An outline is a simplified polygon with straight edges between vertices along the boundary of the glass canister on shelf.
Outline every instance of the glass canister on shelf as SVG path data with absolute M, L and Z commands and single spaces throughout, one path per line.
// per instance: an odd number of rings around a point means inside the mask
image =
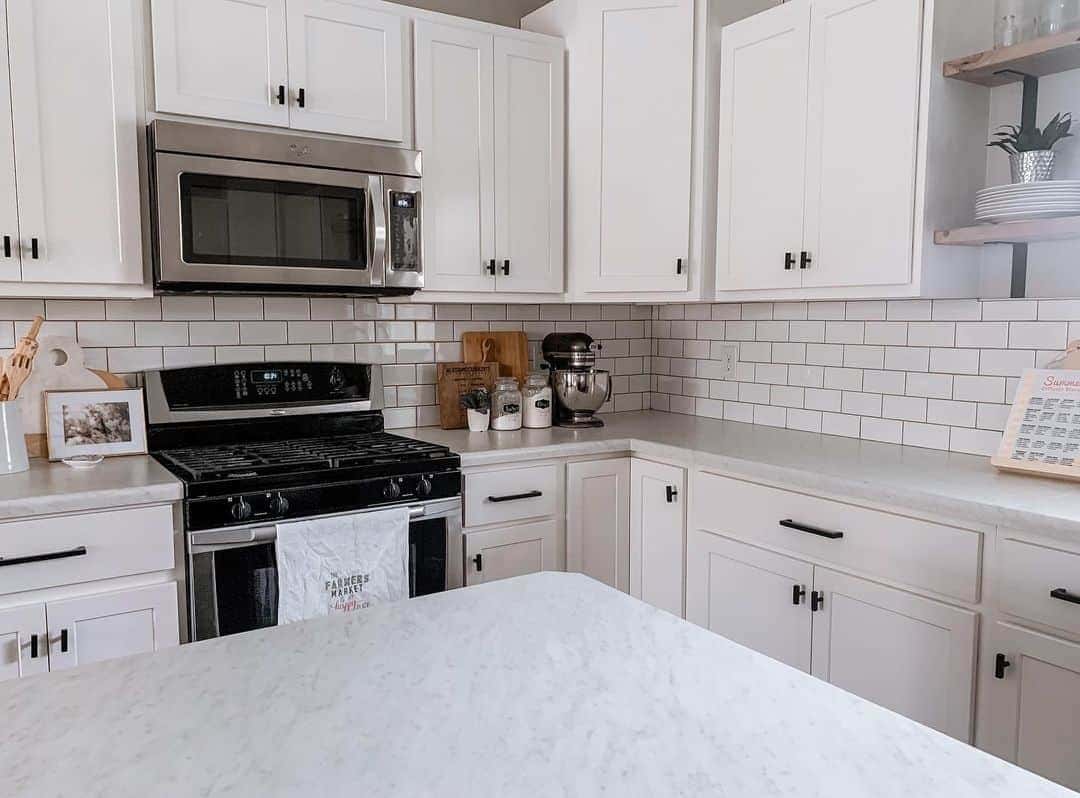
M 550 428 L 552 424 L 552 390 L 546 372 L 537 372 L 529 375 L 524 391 L 524 410 L 523 423 L 524 427 L 532 429 Z
M 1041 36 L 1053 35 L 1080 26 L 1080 0 L 1042 0 L 1037 16 L 1038 32 Z
M 522 406 L 523 398 L 516 379 L 512 377 L 499 377 L 496 381 L 491 404 L 491 429 L 499 431 L 508 431 L 521 429 L 522 424 Z
M 1033 38 L 1036 34 L 1036 12 L 1033 4 L 1043 0 L 996 0 L 995 25 L 995 47 L 1000 48 L 1016 45 Z

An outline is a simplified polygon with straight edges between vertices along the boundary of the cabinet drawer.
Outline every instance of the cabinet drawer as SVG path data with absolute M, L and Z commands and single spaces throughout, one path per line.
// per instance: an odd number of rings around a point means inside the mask
M 971 602 L 978 601 L 982 534 L 948 525 L 936 524 L 706 473 L 695 474 L 692 515 L 695 528 L 722 533 L 765 546 L 790 551 L 863 574 L 878 577 Z
M 556 515 L 557 478 L 555 465 L 548 465 L 465 474 L 465 526 L 469 527 Z
M 1011 538 L 1004 538 L 1000 540 L 998 560 L 999 564 L 998 584 L 1001 610 L 1022 618 L 1080 634 L 1080 553 L 1065 551 Z
M 174 567 L 172 506 L 160 505 L 97 513 L 36 519 L 0 524 L 0 595 L 141 573 L 168 570 Z

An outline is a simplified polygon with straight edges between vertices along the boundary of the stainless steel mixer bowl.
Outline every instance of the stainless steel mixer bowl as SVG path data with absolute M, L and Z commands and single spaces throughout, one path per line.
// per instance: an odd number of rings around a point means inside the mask
M 575 412 L 596 412 L 611 398 L 612 385 L 610 372 L 606 370 L 592 369 L 585 371 L 558 370 L 553 373 L 553 390 L 560 403 L 566 408 Z

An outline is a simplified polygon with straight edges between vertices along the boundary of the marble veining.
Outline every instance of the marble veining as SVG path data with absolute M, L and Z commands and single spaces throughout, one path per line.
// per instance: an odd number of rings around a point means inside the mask
M 25 472 L 0 476 L 0 521 L 49 514 L 99 510 L 127 506 L 176 502 L 183 498 L 183 484 L 148 455 L 108 458 L 93 469 L 77 470 L 58 462 L 54 464 L 44 460 L 31 460 L 31 469 Z
M 579 575 L 546 573 L 460 590 L 343 617 L 321 619 L 0 685 L 0 769 L 4 795 L 65 796 L 618 796 L 699 795 L 763 798 L 771 796 L 878 798 L 1063 798 L 1074 793 Z
M 620 452 L 659 458 L 738 477 L 748 478 L 819 495 L 870 503 L 968 524 L 1006 527 L 1060 535 L 1071 541 L 1080 537 L 1080 492 L 1066 482 L 998 472 L 988 458 L 667 413 L 647 411 L 606 415 L 603 429 L 574 431 L 561 428 L 482 433 L 424 428 L 405 431 L 415 438 L 444 444 L 461 454 L 463 467 L 555 457 L 571 457 Z

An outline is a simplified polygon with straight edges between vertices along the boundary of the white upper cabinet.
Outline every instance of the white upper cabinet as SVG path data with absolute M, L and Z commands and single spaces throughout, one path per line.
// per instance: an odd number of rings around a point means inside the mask
M 407 20 L 401 16 L 326 0 L 288 0 L 288 64 L 294 104 L 290 113 L 292 128 L 353 136 L 399 141 L 403 139 L 402 79 L 403 39 L 407 32 Z
M 8 0 L 7 11 L 12 118 L 13 123 L 22 281 L 37 283 L 142 284 L 143 280 L 138 154 L 139 123 L 136 70 L 136 0 Z M 10 226 L 9 190 L 0 199 L 0 218 Z M 0 182 L 10 178 L 10 165 L 0 164 Z M 0 133 L 0 158 L 4 158 L 6 136 Z
M 157 111 L 287 127 L 289 123 L 288 66 L 286 27 L 286 0 L 151 0 L 152 11 L 156 107 Z
M 566 37 L 569 51 L 568 260 L 572 295 L 603 299 L 603 294 L 666 293 L 676 296 L 689 288 L 691 261 L 691 172 L 694 110 L 695 0 L 556 0 L 525 19 L 526 28 Z
M 718 280 L 725 288 L 745 290 L 799 287 L 801 278 L 797 262 L 802 248 L 806 154 L 807 61 L 809 56 L 810 7 L 808 0 L 793 1 L 723 28 L 720 85 L 720 138 L 718 164 L 717 262 Z
M 803 273 L 803 286 L 857 286 L 910 283 L 912 266 L 922 27 L 921 3 L 910 0 L 813 0 L 810 43 L 805 236 L 803 248 L 811 259 Z
M 415 96 L 416 146 L 424 155 L 424 202 L 425 290 L 447 292 L 560 293 L 564 287 L 563 245 L 564 93 L 563 44 L 545 37 L 523 38 L 493 34 L 481 29 L 417 20 L 415 32 Z
M 479 31 L 418 20 L 415 27 L 416 121 L 416 144 L 424 158 L 424 226 L 425 286 L 426 290 L 484 292 L 495 290 L 495 245 L 493 36 Z
M 494 140 L 497 289 L 512 292 L 562 292 L 565 283 L 564 270 L 564 55 L 562 46 L 496 36 L 494 42 Z
M 10 93 L 4 89 L 9 85 L 7 33 L 7 0 L 0 0 L 0 280 L 10 281 L 21 279 L 21 253 L 16 196 L 15 158 L 13 130 L 9 122 L 11 118 Z
M 405 40 L 408 34 L 407 17 L 378 10 L 370 3 L 323 0 L 152 0 L 156 111 L 395 141 L 404 140 L 405 124 L 403 83 L 406 73 Z

